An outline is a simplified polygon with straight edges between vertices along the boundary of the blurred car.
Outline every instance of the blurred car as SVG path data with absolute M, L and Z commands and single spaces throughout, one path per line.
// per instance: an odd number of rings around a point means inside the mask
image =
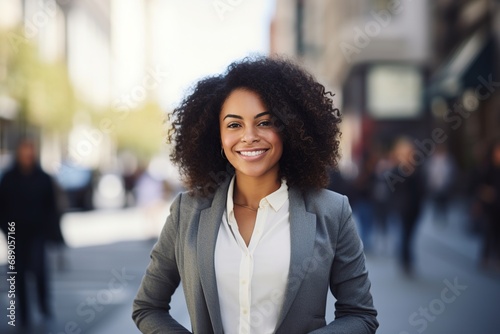
M 55 177 L 56 180 L 67 197 L 68 211 L 87 211 L 93 209 L 94 175 L 93 170 L 72 164 L 62 163 Z

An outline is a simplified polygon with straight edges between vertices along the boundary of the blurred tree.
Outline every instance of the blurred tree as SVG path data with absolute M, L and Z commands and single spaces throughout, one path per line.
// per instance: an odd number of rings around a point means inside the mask
M 41 59 L 35 43 L 23 36 L 22 29 L 14 31 L 0 31 L 0 95 L 4 94 L 16 100 L 19 106 L 18 118 L 20 122 L 38 127 L 45 131 L 62 134 L 67 133 L 72 129 L 75 115 L 78 110 L 88 113 L 92 126 L 104 135 L 108 135 L 116 144 L 116 149 L 129 149 L 141 157 L 148 158 L 159 152 L 162 144 L 164 116 L 160 108 L 155 102 L 147 101 L 138 106 L 123 107 L 119 110 L 95 106 L 88 102 L 77 99 L 64 61 L 56 62 L 46 62 Z
M 62 61 L 49 63 L 41 61 L 36 47 L 31 41 L 24 37 L 20 29 L 16 31 L 0 31 L 0 63 L 5 74 L 0 76 L 0 94 L 6 94 L 17 101 L 20 109 L 19 114 L 20 120 L 40 127 L 49 131 L 65 131 L 71 127 L 76 104 L 75 98 L 66 66 Z
M 113 124 L 115 131 L 110 132 L 114 135 L 119 149 L 127 149 L 132 151 L 141 157 L 148 158 L 159 152 L 163 142 L 164 133 L 163 128 L 165 116 L 158 104 L 152 101 L 149 101 L 134 109 L 126 110 L 112 110 L 112 117 L 108 117 L 115 123 Z

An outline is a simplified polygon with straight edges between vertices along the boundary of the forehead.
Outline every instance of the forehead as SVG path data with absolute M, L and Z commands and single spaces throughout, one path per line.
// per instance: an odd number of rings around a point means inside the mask
M 252 115 L 260 113 L 266 110 L 265 106 L 262 100 L 258 94 L 252 91 L 240 88 L 232 91 L 227 98 L 224 103 L 221 110 L 221 118 L 228 114 L 244 115 L 248 114 Z

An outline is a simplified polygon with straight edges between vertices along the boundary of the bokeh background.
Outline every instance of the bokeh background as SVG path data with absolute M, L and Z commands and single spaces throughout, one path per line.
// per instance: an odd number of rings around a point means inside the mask
M 175 167 L 169 161 L 165 134 L 169 114 L 199 78 L 224 71 L 228 64 L 249 55 L 283 54 L 298 61 L 335 95 L 333 101 L 343 114 L 342 159 L 338 171 L 333 171 L 330 188 L 349 196 L 365 247 L 375 305 L 379 311 L 380 333 L 498 333 L 500 326 L 500 268 L 498 228 L 500 221 L 490 214 L 499 203 L 499 158 L 494 159 L 490 148 L 500 133 L 500 0 L 186 0 L 0 0 L 0 177 L 13 165 L 18 139 L 28 137 L 34 141 L 41 166 L 54 179 L 63 241 L 47 243 L 52 317 L 46 320 L 38 310 L 34 285 L 31 294 L 33 328 L 23 330 L 7 325 L 6 241 L 0 237 L 0 262 L 3 268 L 0 285 L 1 332 L 52 333 L 138 333 L 130 317 L 131 304 L 148 261 L 149 252 L 165 220 L 172 197 L 183 188 Z M 190 323 L 180 289 L 173 299 L 172 313 L 184 326 Z M 400 218 L 405 202 L 417 203 L 410 229 Z M 411 249 L 411 266 L 401 261 L 401 249 Z M 420 176 L 416 188 L 406 187 L 416 170 Z M 328 319 L 333 319 L 333 306 L 329 305 Z

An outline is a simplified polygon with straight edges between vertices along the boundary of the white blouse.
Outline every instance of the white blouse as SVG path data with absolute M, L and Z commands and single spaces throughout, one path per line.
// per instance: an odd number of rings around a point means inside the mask
M 260 201 L 254 228 L 248 248 L 241 236 L 234 214 L 233 205 L 234 176 L 228 188 L 226 209 L 223 216 L 216 243 L 215 254 L 215 267 L 217 286 L 224 332 L 228 334 L 260 334 L 273 333 L 277 324 L 278 317 L 282 307 L 290 265 L 290 231 L 288 189 L 284 180 L 280 188 Z

